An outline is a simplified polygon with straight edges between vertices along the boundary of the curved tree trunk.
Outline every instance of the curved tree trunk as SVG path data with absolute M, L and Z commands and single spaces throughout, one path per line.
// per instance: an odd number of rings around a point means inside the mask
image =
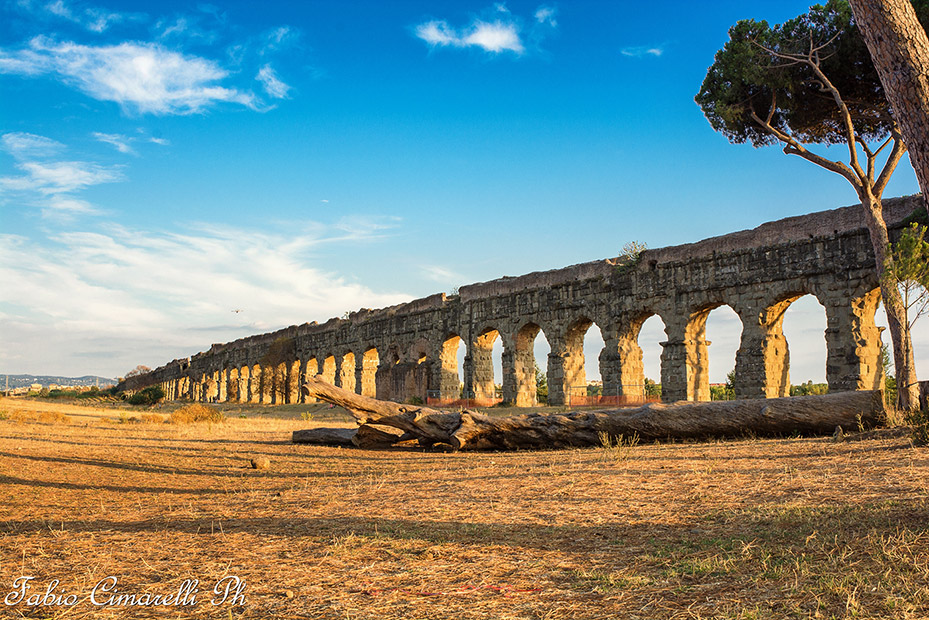
M 655 403 L 638 408 L 600 411 L 580 411 L 552 415 L 528 414 L 505 417 L 490 417 L 474 411 L 449 412 L 373 399 L 341 389 L 317 379 L 309 379 L 303 386 L 304 393 L 346 408 L 363 428 L 372 425 L 394 427 L 405 432 L 397 438 L 415 437 L 423 445 L 445 444 L 457 450 L 481 450 L 555 448 L 599 445 L 635 435 L 644 440 L 653 440 L 756 435 L 788 435 L 796 432 L 827 433 L 840 426 L 848 430 L 883 422 L 883 394 L 879 391 L 842 392 L 818 396 L 707 402 Z M 300 431 L 295 431 L 293 440 L 298 443 Z
M 883 217 L 881 201 L 868 191 L 863 190 L 859 192 L 866 215 L 866 219 L 874 252 L 882 299 L 887 317 L 893 353 L 897 384 L 897 408 L 905 411 L 916 410 L 919 406 L 919 386 L 916 375 L 914 353 L 904 305 L 898 287 L 884 277 L 887 252 L 890 241 L 888 231 Z
M 910 153 L 910 159 L 916 173 L 926 207 L 929 212 L 929 39 L 918 19 L 910 0 L 850 0 L 856 22 L 866 43 L 892 109 L 892 113 L 900 128 Z

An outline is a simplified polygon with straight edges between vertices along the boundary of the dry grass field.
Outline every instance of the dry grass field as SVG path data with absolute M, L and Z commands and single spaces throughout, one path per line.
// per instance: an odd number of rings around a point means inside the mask
M 929 618 L 929 448 L 916 448 L 899 432 L 839 443 L 823 438 L 647 445 L 525 453 L 454 454 L 403 450 L 381 452 L 291 445 L 290 431 L 315 425 L 349 424 L 347 417 L 321 406 L 285 408 L 263 415 L 232 413 L 223 424 L 130 423 L 125 410 L 0 399 L 0 597 L 8 597 L 17 576 L 33 576 L 31 593 L 43 594 L 54 579 L 60 580 L 55 593 L 75 595 L 71 605 L 0 604 L 2 618 L 309 618 L 370 619 L 833 618 Z M 109 575 L 117 577 L 119 594 L 169 596 L 187 579 L 199 580 L 195 606 L 95 606 L 89 598 L 94 585 Z M 232 574 L 246 581 L 245 600 L 211 605 L 213 583 Z M 269 458 L 269 469 L 249 469 L 250 458 Z M 312 409 L 312 422 L 300 417 Z

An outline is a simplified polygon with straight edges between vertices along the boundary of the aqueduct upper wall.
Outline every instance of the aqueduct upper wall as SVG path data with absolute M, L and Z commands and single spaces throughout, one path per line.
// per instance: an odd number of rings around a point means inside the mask
M 827 379 L 831 390 L 877 389 L 882 380 L 880 331 L 873 319 L 880 300 L 871 243 L 859 205 L 766 223 L 756 228 L 683 245 L 643 251 L 635 265 L 620 259 L 605 259 L 558 269 L 463 286 L 455 297 L 438 294 L 387 308 L 352 312 L 348 318 L 309 323 L 213 346 L 209 350 L 122 382 L 122 389 L 133 390 L 160 384 L 171 399 L 186 398 L 211 401 L 299 402 L 298 386 L 304 376 L 319 374 L 332 383 L 371 396 L 399 401 L 430 396 L 455 400 L 461 391 L 456 354 L 460 341 L 468 347 L 463 366 L 464 392 L 479 399 L 494 396 L 491 348 L 498 335 L 503 341 L 503 398 L 519 406 L 535 404 L 534 337 L 543 329 L 551 348 L 547 366 L 550 404 L 564 403 L 572 386 L 584 384 L 583 336 L 592 323 L 600 328 L 605 345 L 599 356 L 604 393 L 636 398 L 644 393 L 642 354 L 636 339 L 644 320 L 657 313 L 666 325 L 661 360 L 663 400 L 709 400 L 706 318 L 711 309 L 728 304 L 742 320 L 742 334 L 736 361 L 734 388 L 738 397 L 775 397 L 789 394 L 789 356 L 782 330 L 784 311 L 798 296 L 813 294 L 826 309 Z M 892 228 L 923 204 L 918 196 L 885 201 L 885 217 Z

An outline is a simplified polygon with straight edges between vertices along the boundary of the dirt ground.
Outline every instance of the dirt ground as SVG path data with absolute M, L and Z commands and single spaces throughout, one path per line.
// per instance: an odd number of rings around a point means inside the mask
M 290 444 L 291 431 L 316 425 L 351 425 L 347 417 L 322 405 L 234 414 L 223 424 L 130 423 L 126 410 L 0 398 L 0 605 L 0 618 L 368 618 L 372 619 L 829 618 L 929 618 L 929 448 L 914 447 L 901 432 L 878 433 L 877 438 L 836 443 L 830 437 L 627 446 L 536 452 L 461 454 L 414 451 L 364 451 Z M 244 591 L 213 594 L 214 584 L 229 585 L 234 577 L 245 582 Z M 22 601 L 17 598 L 21 576 L 33 577 Z M 248 461 L 263 457 L 270 460 L 269 469 L 251 469 Z

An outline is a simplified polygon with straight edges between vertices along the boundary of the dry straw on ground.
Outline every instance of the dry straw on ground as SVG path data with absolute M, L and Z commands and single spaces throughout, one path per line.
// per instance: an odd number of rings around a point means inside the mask
M 837 442 L 824 438 L 659 445 L 611 441 L 602 448 L 524 453 L 454 454 L 395 451 L 379 452 L 291 445 L 290 431 L 308 426 L 293 409 L 290 420 L 229 417 L 226 424 L 99 424 L 106 411 L 56 405 L 71 423 L 14 422 L 11 414 L 28 405 L 4 400 L 0 404 L 8 419 L 0 422 L 0 586 L 7 592 L 15 576 L 32 575 L 40 586 L 60 578 L 59 590 L 86 595 L 97 580 L 116 574 L 123 592 L 169 593 L 188 577 L 209 584 L 227 574 L 247 580 L 246 604 L 215 608 L 205 601 L 190 609 L 116 608 L 101 610 L 84 601 L 70 608 L 0 607 L 0 616 L 43 618 L 309 618 L 371 619 L 830 618 L 929 618 L 929 448 L 914 448 L 905 436 L 886 432 L 870 440 Z M 249 460 L 264 457 L 274 464 L 269 470 L 250 469 Z M 330 414 L 318 407 L 313 422 Z

